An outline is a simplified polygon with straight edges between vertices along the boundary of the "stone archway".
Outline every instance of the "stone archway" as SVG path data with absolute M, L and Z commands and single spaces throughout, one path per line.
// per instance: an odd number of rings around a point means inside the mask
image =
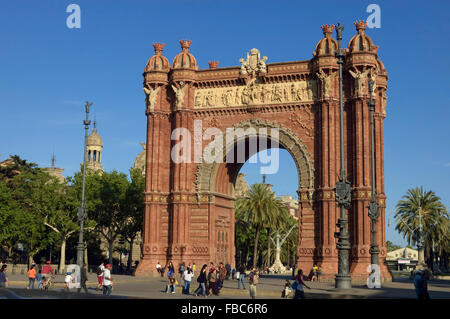
M 251 119 L 233 125 L 234 128 L 240 128 L 244 129 L 253 128 L 257 132 L 262 128 L 269 128 L 268 135 L 262 136 L 270 140 L 273 137 L 270 135 L 271 129 L 277 129 L 279 133 L 278 144 L 289 152 L 293 158 L 297 168 L 298 180 L 298 192 L 305 191 L 313 192 L 314 186 L 314 162 L 310 159 L 312 157 L 299 137 L 298 137 L 288 129 L 279 124 L 269 121 L 263 121 L 256 119 Z M 215 190 L 215 177 L 220 163 L 207 163 L 203 162 L 198 165 L 196 176 L 196 189 L 199 194 L 208 193 L 213 193 Z M 224 136 L 222 143 L 224 149 L 222 154 L 227 154 L 232 147 L 237 143 L 248 137 L 246 134 L 230 145 L 226 143 Z M 248 154 L 247 158 L 254 154 Z
M 268 59 L 255 48 L 247 52 L 247 58 L 240 59 L 241 66 L 219 68 L 217 62 L 210 62 L 210 69 L 200 69 L 190 49 L 191 41 L 180 40 L 182 50 L 174 59 L 172 65 L 162 54 L 164 43 L 154 43 L 155 53 L 149 60 L 143 73 L 147 120 L 145 208 L 143 238 L 143 256 L 136 274 L 155 273 L 154 265 L 159 261 L 190 262 L 202 263 L 216 260 L 220 256 L 233 263 L 234 214 L 233 189 L 227 186 L 233 184 L 233 174 L 238 168 L 192 161 L 175 163 L 171 157 L 171 151 L 177 141 L 172 138 L 174 129 L 181 128 L 190 133 L 195 133 L 195 120 L 201 120 L 207 127 L 215 127 L 222 131 L 228 128 L 279 128 L 279 145 L 288 150 L 296 163 L 299 180 L 298 190 L 299 206 L 299 259 L 297 265 L 307 271 L 316 263 L 322 268 L 323 278 L 333 278 L 337 272 L 336 227 L 338 215 L 334 193 L 340 162 L 338 65 L 335 57 L 337 42 L 332 37 L 333 25 L 322 25 L 324 37 L 317 43 L 311 59 L 276 63 L 265 63 Z M 370 221 L 368 215 L 371 187 L 369 133 L 369 111 L 366 104 L 368 96 L 367 73 L 375 77 L 375 131 L 376 191 L 380 209 L 380 217 L 377 226 L 377 238 L 380 248 L 380 265 L 383 278 L 390 279 L 385 262 L 385 213 L 383 123 L 386 113 L 387 72 L 376 54 L 378 49 L 364 32 L 365 24 L 359 21 L 356 25 L 357 33 L 350 41 L 343 72 L 344 132 L 345 162 L 353 190 L 348 227 L 351 242 L 350 271 L 353 278 L 367 278 L 366 269 L 370 262 Z M 224 154 L 232 147 L 224 144 Z

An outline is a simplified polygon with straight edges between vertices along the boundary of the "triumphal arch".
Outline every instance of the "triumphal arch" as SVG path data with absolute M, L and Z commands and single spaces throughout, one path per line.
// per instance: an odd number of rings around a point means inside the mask
M 257 49 L 236 53 L 237 67 L 218 67 L 218 62 L 210 60 L 208 69 L 199 69 L 196 59 L 190 51 L 191 40 L 180 40 L 181 51 L 173 60 L 172 65 L 163 54 L 164 43 L 154 43 L 155 54 L 148 60 L 144 73 L 147 125 L 145 209 L 142 252 L 143 256 L 137 270 L 137 275 L 155 273 L 155 263 L 172 260 L 176 266 L 182 262 L 195 262 L 198 266 L 211 261 L 235 264 L 235 238 L 234 187 L 241 165 L 255 152 L 278 145 L 290 152 L 296 164 L 298 179 L 299 217 L 298 266 L 308 272 L 315 263 L 322 267 L 323 277 L 333 278 L 337 272 L 338 255 L 335 235 L 339 213 L 334 196 L 334 190 L 339 174 L 340 160 L 338 63 L 335 55 L 338 44 L 332 36 L 334 25 L 322 25 L 323 37 L 317 44 L 310 60 L 273 63 Z M 383 280 L 390 278 L 385 262 L 385 213 L 383 127 L 386 105 L 387 73 L 377 54 L 378 48 L 365 33 L 367 22 L 355 22 L 356 32 L 345 49 L 345 63 L 343 67 L 343 80 L 345 164 L 353 189 L 351 206 L 348 211 L 351 246 L 350 271 L 353 279 L 367 278 L 367 267 L 370 263 L 370 219 L 367 215 L 371 193 L 370 136 L 369 132 L 368 79 L 374 79 L 376 84 L 373 91 L 376 102 L 375 113 L 375 155 L 377 200 L 381 208 L 377 229 L 377 241 L 380 247 L 380 263 Z M 267 139 L 268 143 L 260 143 L 257 150 L 249 146 L 249 130 Z M 238 132 L 231 140 L 217 134 L 231 128 Z M 246 151 L 243 160 L 237 160 L 240 146 Z M 207 160 L 207 154 L 216 156 L 220 161 Z M 230 153 L 234 161 L 224 161 Z

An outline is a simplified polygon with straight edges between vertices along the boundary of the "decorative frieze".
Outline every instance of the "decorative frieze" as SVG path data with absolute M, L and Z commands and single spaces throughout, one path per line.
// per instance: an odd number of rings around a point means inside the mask
M 198 109 L 205 108 L 241 107 L 251 105 L 264 105 L 284 103 L 292 103 L 311 102 L 316 100 L 317 97 L 316 80 L 303 80 L 303 81 L 280 83 L 271 84 L 257 83 L 257 81 L 250 82 L 247 86 L 240 86 L 217 88 L 208 88 L 196 89 L 194 99 L 194 108 Z

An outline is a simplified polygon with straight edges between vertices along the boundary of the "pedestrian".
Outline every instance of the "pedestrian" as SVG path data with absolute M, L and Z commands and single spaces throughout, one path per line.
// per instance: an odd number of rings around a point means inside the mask
M 235 279 L 236 269 L 234 268 L 233 267 L 231 271 L 232 279 L 233 281 Z
M 216 294 L 217 292 L 216 281 L 217 283 L 217 273 L 215 268 L 213 267 L 209 269 L 208 278 L 207 295 L 210 295 L 210 291 L 212 290 L 212 293 Z
M 185 269 L 185 264 L 183 261 L 179 268 L 179 271 L 180 279 L 183 277 Z
M 228 262 L 227 264 L 225 264 L 226 273 L 226 277 L 224 277 L 228 280 L 232 272 L 231 266 Z
M 288 298 L 291 292 L 292 292 L 291 285 L 289 281 L 290 280 L 286 280 L 284 287 L 282 291 L 281 297 L 284 298 Z
M 30 289 L 30 286 L 33 290 L 34 288 L 34 287 L 36 276 L 36 272 L 35 265 L 32 265 L 30 269 L 28 271 L 28 280 L 29 278 L 27 289 Z
M 298 272 L 296 279 L 292 286 L 292 289 L 296 291 L 295 292 L 294 299 L 305 299 L 304 290 L 303 291 L 303 286 L 307 287 L 308 289 L 312 289 L 304 283 L 303 278 L 303 273 L 302 269 L 299 269 Z
M 199 284 L 198 288 L 194 291 L 194 295 L 197 296 L 199 295 L 200 291 L 204 297 L 207 297 L 206 293 L 206 289 L 207 275 L 206 276 L 207 268 L 207 264 L 204 264 L 201 269 L 200 272 L 199 277 L 198 275 L 197 281 Z
M 72 284 L 73 279 L 71 275 L 71 272 L 67 272 L 66 276 L 65 277 L 65 285 L 64 289 L 65 291 L 69 291 L 71 287 L 71 282 Z
M 418 299 L 430 299 L 427 287 L 427 277 L 428 277 L 425 271 L 423 271 L 419 270 L 415 272 L 414 283 L 416 294 Z
M 9 284 L 8 281 L 8 279 L 6 275 L 6 271 L 7 265 L 5 264 L 1 266 L 0 273 L 0 287 L 5 288 L 7 288 Z
M 318 267 L 315 263 L 312 270 L 313 270 L 312 282 L 313 281 L 318 280 Z
M 42 275 L 42 282 L 44 286 L 48 286 L 50 282 L 50 277 L 54 277 L 55 273 L 51 265 L 51 261 L 48 260 L 44 266 L 41 273 Z
M 253 267 L 252 266 L 249 276 L 249 285 L 250 297 L 253 299 L 257 298 L 256 297 L 256 287 L 259 282 L 259 276 L 255 268 Z
M 161 268 L 161 263 L 160 265 L 159 260 L 156 265 L 156 269 L 159 274 L 161 274 L 162 277 Z
M 97 267 L 97 271 L 98 283 L 97 289 L 99 290 L 103 289 L 103 283 L 104 273 L 105 269 L 104 262 L 100 262 L 102 263 Z
M 37 289 L 41 289 L 42 285 L 42 270 L 39 270 L 37 274 L 36 273 Z
M 183 293 L 189 295 L 190 293 L 190 286 L 193 275 L 192 269 L 188 267 L 186 271 L 185 269 L 183 276 L 184 282 L 184 286 Z
M 88 281 L 87 275 L 87 271 L 86 267 L 87 267 L 86 263 L 84 263 L 82 268 L 80 270 L 80 285 L 77 289 L 77 293 L 80 293 L 82 288 L 84 289 L 85 293 L 89 293 L 86 285 L 86 281 Z
M 169 277 L 168 280 L 167 288 L 166 289 L 166 293 L 174 293 L 176 292 L 176 288 L 177 282 L 175 278 L 173 277 Z
M 112 290 L 113 286 L 113 280 L 111 274 L 111 270 L 112 268 L 110 264 L 107 264 L 104 271 L 103 272 L 103 278 L 102 282 L 103 288 L 103 295 L 107 295 L 107 296 L 111 295 Z
M 245 275 L 246 277 L 245 270 L 245 266 L 243 265 L 241 265 L 239 269 L 238 276 L 238 289 L 240 289 L 240 286 L 242 283 L 243 289 L 246 289 L 245 284 Z

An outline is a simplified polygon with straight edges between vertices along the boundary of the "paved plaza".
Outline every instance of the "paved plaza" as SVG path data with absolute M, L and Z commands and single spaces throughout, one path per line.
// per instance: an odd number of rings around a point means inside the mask
M 362 284 L 353 284 L 352 290 L 338 291 L 334 288 L 334 282 L 306 282 L 312 289 L 305 289 L 306 298 L 312 299 L 416 299 L 413 282 L 408 278 L 396 278 L 394 282 L 384 283 L 380 289 L 370 289 Z M 204 299 L 192 295 L 198 285 L 194 277 L 191 287 L 191 295 L 180 294 L 182 287 L 178 284 L 176 294 L 166 294 L 164 290 L 166 285 L 166 278 L 156 277 L 137 277 L 122 275 L 113 275 L 114 283 L 113 298 L 144 298 L 159 299 L 163 298 L 182 299 Z M 62 278 L 57 277 L 55 287 L 50 291 L 29 290 L 25 289 L 28 280 L 22 275 L 9 275 L 10 287 L 9 291 L 14 293 L 23 298 L 70 298 L 103 298 L 101 291 L 96 290 L 97 279 L 95 274 L 89 274 L 88 289 L 89 295 L 82 293 L 78 295 L 71 292 L 64 292 Z M 257 298 L 264 299 L 280 299 L 282 288 L 286 279 L 290 280 L 290 276 L 272 275 L 263 275 L 257 288 Z M 226 280 L 219 296 L 210 295 L 207 299 L 249 299 L 248 284 L 246 289 L 237 289 L 237 280 Z M 428 286 L 431 299 L 450 299 L 450 280 L 430 280 Z M 6 291 L 0 291 L 0 296 L 14 299 L 14 295 L 5 295 Z

